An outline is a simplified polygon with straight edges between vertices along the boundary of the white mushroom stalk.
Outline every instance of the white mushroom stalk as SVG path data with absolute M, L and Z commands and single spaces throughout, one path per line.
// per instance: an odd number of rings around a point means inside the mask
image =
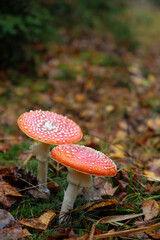
M 49 144 L 41 143 L 41 142 L 39 143 L 31 146 L 32 154 L 35 155 L 38 161 L 37 179 L 38 180 L 39 188 L 40 190 L 48 195 L 51 193 L 47 187 L 47 183 L 48 165 L 48 161 L 50 146 Z
M 64 194 L 64 197 L 60 212 L 59 221 L 59 223 L 61 223 L 65 221 L 67 217 L 65 213 L 69 212 L 68 211 L 73 209 L 74 203 L 80 189 L 81 188 L 90 188 L 92 185 L 92 180 L 91 176 L 80 172 L 74 171 L 76 170 L 71 170 L 68 174 L 67 179 L 68 183 L 69 183 L 67 188 Z

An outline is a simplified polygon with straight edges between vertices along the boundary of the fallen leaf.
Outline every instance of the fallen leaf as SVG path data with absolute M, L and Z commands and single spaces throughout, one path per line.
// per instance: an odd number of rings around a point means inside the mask
M 8 196 L 2 195 L 4 196 L 0 196 L 0 201 L 4 208 L 8 208 L 12 206 L 17 200 L 15 197 Z
M 93 186 L 98 189 L 102 188 L 103 187 L 106 180 L 106 178 L 104 177 L 99 176 L 95 176 L 94 179 Z
M 79 94 L 76 94 L 75 99 L 78 103 L 83 103 L 85 100 L 85 95 L 81 93 L 77 93 Z
M 160 118 L 155 118 L 153 119 L 148 119 L 146 124 L 148 128 L 156 132 L 160 130 Z
M 32 235 L 27 229 L 23 229 L 23 237 L 30 236 Z
M 55 212 L 50 210 L 51 211 L 48 211 L 42 215 L 38 218 L 28 219 L 23 219 L 19 221 L 22 224 L 29 227 L 36 229 L 42 230 L 46 230 L 52 220 L 56 215 Z
M 111 205 L 117 205 L 118 203 L 118 201 L 114 199 L 109 199 L 103 202 L 101 202 L 99 203 L 94 205 L 87 210 L 87 212 L 90 211 L 94 210 L 94 209 L 103 207 Z
M 108 105 L 105 107 L 105 111 L 108 113 L 110 113 L 114 111 L 115 110 L 115 106 L 113 105 Z
M 89 189 L 82 188 L 84 189 L 80 190 L 79 194 L 83 195 L 84 196 L 86 200 L 91 201 L 102 200 L 102 198 L 100 194 L 100 191 L 98 190 L 93 187 L 92 187 Z
M 140 216 L 144 214 L 128 214 L 126 215 L 120 215 L 110 216 L 104 217 L 100 219 L 93 224 L 91 229 L 90 234 L 89 240 L 92 240 L 95 232 L 96 225 L 100 223 L 110 223 L 115 222 L 122 221 L 135 218 Z M 110 232 L 109 230 L 108 234 Z
M 3 142 L 5 143 L 0 143 L 0 152 L 4 152 L 5 154 L 6 150 L 7 150 L 11 148 L 11 144 L 9 143 Z
M 127 230 L 117 231 L 112 233 L 108 233 L 96 235 L 93 236 L 93 239 L 104 239 L 106 237 L 110 237 L 117 236 L 117 237 L 121 236 L 125 236 L 125 235 L 127 236 L 131 234 L 136 234 L 138 233 L 151 231 L 160 227 L 160 223 L 155 224 L 144 227 L 138 228 Z M 89 240 L 91 240 L 90 238 Z
M 144 171 L 144 174 L 148 177 L 149 177 L 151 181 L 160 181 L 160 176 L 159 178 L 160 174 L 160 159 L 155 159 L 152 161 L 150 161 Z
M 16 188 L 12 187 L 11 185 L 4 181 L 0 181 L 0 196 L 1 194 L 13 196 L 20 197 L 23 195 L 19 193 Z
M 124 191 L 129 184 L 129 183 L 122 180 L 118 180 L 119 186 L 122 192 L 123 191 Z
M 124 146 L 123 148 L 123 146 L 119 144 L 114 144 L 116 145 L 111 145 L 110 148 L 111 153 L 109 155 L 110 158 L 121 159 L 121 158 L 125 158 Z
M 9 239 L 16 240 L 17 240 L 23 237 L 24 235 L 22 228 L 18 222 L 16 221 L 15 220 L 13 216 L 8 212 L 6 210 L 0 209 L 0 239 L 3 240 Z
M 118 130 L 115 135 L 114 138 L 113 143 L 116 143 L 118 148 L 122 150 L 124 150 L 124 147 L 122 145 L 118 144 L 120 141 L 124 141 L 124 139 L 126 139 L 128 134 L 127 133 L 127 132 L 122 130 Z
M 10 222 L 14 221 L 14 217 L 8 212 L 6 210 L 0 209 L 0 229 L 2 229 L 8 225 L 10 224 Z
M 146 143 L 150 138 L 155 136 L 155 133 L 151 131 L 147 131 L 146 133 L 139 135 L 141 136 L 137 139 L 136 140 L 136 144 L 142 146 L 144 146 L 145 143 L 146 145 Z
M 113 196 L 115 192 L 119 186 L 117 186 L 113 188 L 111 183 L 109 182 L 105 182 L 104 186 L 102 186 L 104 187 L 100 189 L 100 192 L 101 196 L 110 195 L 108 196 Z
M 47 183 L 47 187 L 50 191 L 52 193 L 56 193 L 60 191 L 61 190 L 61 186 L 56 183 L 57 182 L 52 181 L 52 182 Z
M 148 232 L 146 233 L 154 239 L 158 239 L 159 240 L 160 238 L 160 230 L 155 231 Z
M 7 208 L 12 206 L 17 200 L 18 199 L 14 197 L 19 197 L 23 196 L 16 190 L 17 189 L 11 186 L 11 185 L 4 181 L 0 181 L 0 202 L 3 204 L 4 208 Z
M 144 200 L 142 203 L 142 208 L 143 212 L 145 215 L 144 220 L 146 220 L 144 221 L 149 220 L 157 216 L 159 212 L 159 206 L 157 202 L 155 200 L 151 199 L 149 200 Z
M 118 122 L 118 127 L 122 130 L 127 131 L 128 129 L 128 125 L 126 121 L 124 120 L 120 120 L 122 121 Z
M 32 188 L 34 189 L 31 189 L 27 190 L 27 194 L 28 193 L 34 197 L 43 198 L 47 198 L 48 197 L 47 194 L 46 194 L 42 192 L 38 189 Z

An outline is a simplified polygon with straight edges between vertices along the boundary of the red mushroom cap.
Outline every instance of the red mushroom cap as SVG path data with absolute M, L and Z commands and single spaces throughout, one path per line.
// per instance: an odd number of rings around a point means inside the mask
M 40 142 L 59 145 L 60 144 L 66 144 L 74 143 L 78 141 L 82 138 L 82 132 L 79 126 L 74 122 L 66 117 L 63 116 L 52 112 L 39 110 L 35 110 L 37 111 L 33 111 L 27 112 L 21 115 L 18 119 L 18 125 L 23 132 L 31 138 L 32 138 Z
M 106 176 L 111 177 L 116 175 L 117 171 L 117 170 L 116 166 L 112 160 L 105 155 L 103 153 L 91 148 L 80 145 L 76 145 L 72 144 L 73 145 L 64 144 L 66 145 L 61 145 L 56 147 L 52 149 L 51 153 L 51 157 L 62 164 L 75 170 L 81 172 L 92 175 L 102 176 Z

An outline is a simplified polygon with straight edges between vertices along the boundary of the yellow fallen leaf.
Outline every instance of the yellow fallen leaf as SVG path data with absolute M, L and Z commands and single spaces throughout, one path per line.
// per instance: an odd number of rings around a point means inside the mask
M 154 131 L 156 131 L 160 130 L 160 118 L 156 118 L 152 119 L 148 119 L 146 124 L 148 125 L 146 126 Z
M 93 88 L 94 84 L 93 77 L 89 77 L 86 82 L 85 86 L 85 90 L 91 90 Z
M 121 158 L 125 158 L 124 147 L 123 146 L 119 144 L 114 144 L 116 145 L 111 145 L 110 150 L 111 151 L 112 151 L 109 155 L 110 158 L 121 159 Z
M 75 100 L 79 103 L 85 102 L 84 101 L 85 99 L 85 95 L 80 93 L 78 93 L 77 95 L 76 93 Z
M 23 195 L 19 193 L 16 188 L 12 187 L 11 185 L 4 181 L 0 181 L 0 195 L 3 195 L 1 194 L 6 195 L 20 197 Z
M 51 211 L 48 211 L 42 215 L 38 218 L 28 219 L 23 219 L 20 221 L 19 222 L 24 225 L 35 229 L 46 230 L 52 220 L 56 215 L 55 212 L 50 210 Z
M 152 83 L 155 83 L 156 82 L 156 78 L 153 74 L 149 74 L 148 76 L 148 80 Z
M 107 105 L 105 108 L 106 112 L 109 113 L 113 112 L 115 110 L 115 106 L 113 105 Z
M 114 199 L 108 199 L 107 201 L 101 202 L 97 204 L 94 205 L 87 210 L 87 212 L 90 211 L 94 210 L 94 209 L 107 206 L 112 205 L 117 205 L 118 203 L 118 201 Z
M 160 174 L 160 159 L 158 158 L 155 159 L 149 162 L 145 170 L 144 171 L 144 175 L 145 173 L 146 177 L 152 181 L 160 181 L 160 176 L 159 178 Z

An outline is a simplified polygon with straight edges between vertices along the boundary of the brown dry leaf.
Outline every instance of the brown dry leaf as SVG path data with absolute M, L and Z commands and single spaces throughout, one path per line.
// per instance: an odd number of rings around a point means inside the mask
M 7 226 L 8 226 L 10 222 L 14 221 L 14 217 L 8 212 L 6 210 L 0 209 L 0 229 L 2 229 Z
M 36 188 L 27 190 L 27 193 L 33 196 L 34 197 L 43 198 L 47 198 L 47 194 L 46 194 L 42 192 L 38 189 L 34 189 Z
M 78 103 L 83 103 L 85 100 L 85 95 L 81 93 L 77 93 L 79 94 L 76 94 L 75 99 Z
M 108 113 L 110 113 L 114 111 L 115 110 L 115 106 L 113 105 L 108 105 L 105 107 L 105 111 Z
M 17 240 L 23 237 L 24 236 L 22 228 L 15 220 L 13 216 L 8 212 L 6 210 L 0 209 L 0 239 L 3 240 L 4 240 L 8 239 Z
M 17 200 L 15 197 L 8 196 L 2 195 L 4 196 L 0 196 L 0 201 L 4 208 L 8 208 L 12 206 Z
M 114 233 L 108 233 L 96 235 L 92 236 L 94 237 L 89 239 L 90 240 L 94 239 L 95 240 L 99 239 L 103 239 L 107 237 L 111 237 L 115 236 L 119 237 L 120 236 L 125 236 L 125 235 L 127 236 L 131 234 L 138 234 L 138 233 L 151 231 L 155 229 L 160 228 L 160 223 L 156 223 L 158 224 L 154 224 L 149 226 L 137 228 L 129 230 L 125 230 L 113 232 Z
M 105 182 L 104 186 L 102 186 L 104 187 L 100 189 L 100 195 L 103 196 L 107 195 L 112 196 L 113 196 L 115 192 L 119 186 L 117 186 L 113 188 L 111 183 L 109 182 Z
M 23 229 L 23 237 L 30 236 L 32 235 L 27 229 Z
M 99 176 L 95 176 L 94 179 L 94 183 L 93 184 L 96 189 L 99 189 L 103 187 L 105 182 L 106 182 L 106 178 L 104 177 Z
M 136 140 L 136 144 L 141 146 L 142 144 L 142 147 L 145 143 L 146 145 L 146 142 L 149 140 L 147 139 L 151 139 L 150 138 L 155 136 L 155 133 L 151 131 L 147 131 L 146 133 L 139 135 L 141 136 L 137 139 Z
M 88 78 L 85 84 L 85 90 L 91 90 L 94 86 L 94 82 L 93 77 L 88 77 Z
M 140 216 L 143 214 L 128 214 L 126 215 L 120 215 L 110 216 L 104 217 L 100 219 L 93 224 L 91 229 L 90 234 L 89 240 L 92 240 L 93 238 L 93 236 L 95 232 L 96 225 L 99 223 L 110 223 L 120 221 L 122 221 L 135 218 Z
M 154 131 L 156 131 L 160 130 L 160 118 L 156 118 L 152 119 L 148 119 L 146 124 L 148 128 Z
M 111 153 L 109 155 L 110 158 L 121 159 L 121 158 L 125 158 L 124 146 L 123 148 L 123 146 L 119 144 L 114 144 L 116 145 L 111 145 L 110 148 Z
M 5 112 L 1 115 L 1 122 L 2 124 L 6 124 L 10 126 L 16 126 L 17 118 L 16 114 L 15 116 L 15 111 L 14 109 L 10 107 L 11 108 L 7 108 Z
M 93 205 L 95 203 L 93 202 L 89 202 L 80 207 L 76 208 L 73 210 L 72 211 L 72 212 L 79 211 L 83 210 Z
M 109 199 L 103 202 L 101 202 L 99 203 L 94 205 L 87 210 L 87 212 L 90 211 L 94 210 L 94 209 L 103 207 L 111 205 L 117 205 L 118 203 L 118 201 L 114 199 Z
M 144 174 L 152 181 L 160 181 L 160 176 L 159 178 L 160 174 L 160 159 L 154 159 L 154 160 L 148 163 L 148 165 L 144 171 Z
M 11 148 L 11 144 L 6 142 L 2 143 L 0 143 L 0 152 L 4 152 L 5 154 L 6 150 L 8 150 Z
M 157 202 L 155 200 L 151 199 L 149 200 L 144 200 L 142 203 L 142 208 L 143 212 L 145 215 L 144 220 L 146 220 L 144 221 L 149 220 L 157 216 L 159 212 L 159 206 Z
M 0 166 L 0 175 L 4 176 L 9 175 L 12 173 L 13 173 L 14 169 L 14 167 L 15 166 L 11 165 L 7 167 L 5 166 Z
M 160 182 L 160 177 L 157 176 L 156 177 L 154 173 L 146 170 L 144 170 L 145 177 L 150 181 L 157 182 L 157 181 Z
M 47 187 L 50 191 L 52 193 L 56 193 L 60 191 L 61 190 L 61 186 L 56 183 L 57 182 L 52 181 L 52 182 L 47 183 Z
M 122 121 L 118 122 L 118 127 L 122 130 L 127 131 L 128 129 L 128 123 L 124 120 L 120 120 Z
M 146 233 L 154 239 L 158 239 L 159 240 L 160 238 L 160 230 L 155 231 L 148 232 Z
M 125 141 L 123 140 L 126 139 L 128 134 L 127 133 L 127 132 L 122 130 L 118 130 L 115 135 L 114 138 L 113 143 L 117 143 L 121 141 Z M 122 147 L 118 147 L 121 149 L 123 149 L 123 146 L 120 146 Z
M 149 191 L 151 193 L 156 192 L 160 190 L 160 186 L 157 186 L 154 184 L 147 183 L 147 185 L 145 185 L 147 191 Z
M 16 188 L 12 187 L 11 185 L 4 181 L 0 181 L 0 195 L 3 194 L 4 195 L 8 195 L 13 196 L 20 197 L 23 195 L 19 193 Z
M 50 210 L 51 211 L 48 211 L 42 215 L 38 218 L 28 219 L 23 219 L 20 221 L 19 222 L 24 225 L 32 228 L 42 230 L 46 230 L 52 220 L 56 215 L 55 212 Z
M 102 198 L 100 194 L 100 191 L 98 190 L 93 187 L 89 188 L 91 189 L 85 189 L 85 188 L 81 190 L 80 190 L 79 194 L 83 195 L 84 196 L 86 200 L 91 201 L 102 200 Z
M 120 186 L 121 191 L 124 191 L 128 185 L 129 183 L 125 181 L 121 180 L 118 180 L 119 188 Z
M 17 200 L 15 197 L 19 197 L 23 196 L 16 190 L 17 189 L 11 186 L 11 185 L 4 181 L 0 181 L 0 202 L 3 204 L 4 208 L 7 208 L 12 206 Z

